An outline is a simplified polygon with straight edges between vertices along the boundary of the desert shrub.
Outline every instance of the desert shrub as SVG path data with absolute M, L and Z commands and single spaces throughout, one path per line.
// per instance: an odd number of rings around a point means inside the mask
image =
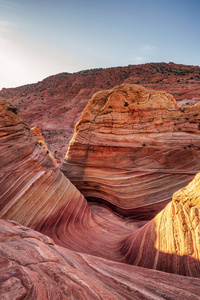
M 11 111 L 16 114 L 18 114 L 17 108 L 15 107 L 10 107 L 10 105 L 7 109 Z

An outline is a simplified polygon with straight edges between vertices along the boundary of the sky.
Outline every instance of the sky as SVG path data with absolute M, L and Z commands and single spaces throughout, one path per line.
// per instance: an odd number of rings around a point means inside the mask
M 99 1 L 93 0 L 0 0 L 0 89 L 4 87 L 14 87 L 30 83 L 35 83 L 51 75 L 66 72 L 75 72 L 86 69 L 122 66 L 152 62 L 172 62 L 200 66 L 200 0 L 103 0 Z

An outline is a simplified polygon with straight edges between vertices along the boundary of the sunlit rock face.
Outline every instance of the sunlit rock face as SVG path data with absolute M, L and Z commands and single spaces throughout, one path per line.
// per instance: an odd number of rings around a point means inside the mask
M 128 263 L 140 266 L 164 271 L 189 276 L 200 277 L 200 172 L 196 176 L 188 186 L 181 189 L 174 194 L 171 202 L 151 221 L 135 233 L 132 234 L 123 241 L 122 253 L 124 253 L 124 260 Z
M 53 155 L 49 149 L 45 141 L 40 128 L 39 126 L 35 125 L 35 126 L 31 128 L 31 131 L 32 133 L 36 138 L 40 146 L 45 150 L 46 150 L 49 155 L 53 161 L 54 164 L 56 164 L 56 161 Z
M 181 109 L 178 105 L 172 95 L 162 92 L 147 90 L 139 85 L 118 85 L 112 89 L 99 92 L 92 97 L 84 110 L 78 123 L 64 162 L 61 167 L 62 171 L 89 200 L 98 200 L 106 202 L 118 212 L 129 216 L 147 219 L 154 217 L 171 199 L 173 193 L 188 183 L 200 169 L 200 129 L 199 125 L 200 117 L 200 104 Z
M 0 275 L 0 299 L 25 299 L 29 300 L 64 299 L 90 299 L 94 300 L 99 299 L 130 299 L 145 299 L 149 300 L 156 299 L 179 299 L 183 300 L 188 299 L 198 299 L 200 290 L 200 279 L 185 277 L 128 265 L 122 264 L 96 257 L 79 253 L 57 246 L 52 239 L 17 223 L 11 223 L 0 219 L 0 266 L 1 270 Z

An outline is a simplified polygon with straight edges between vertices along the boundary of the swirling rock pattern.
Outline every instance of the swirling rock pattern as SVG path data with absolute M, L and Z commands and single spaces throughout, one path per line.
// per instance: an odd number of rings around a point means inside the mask
M 19 116 L 16 108 L 0 98 L 0 216 L 4 219 L 11 219 L 15 221 L 10 223 L 0 219 L 0 299 L 9 299 L 109 299 L 199 299 L 200 283 L 196 277 L 200 277 L 199 266 L 200 242 L 199 244 L 200 174 L 188 186 L 175 194 L 172 201 L 151 221 L 140 227 L 145 222 L 117 216 L 109 209 L 96 203 L 90 204 L 91 210 L 84 197 L 66 177 L 62 174 L 45 149 L 41 147 L 28 126 Z M 169 96 L 172 111 L 178 110 L 177 105 L 173 98 Z M 161 272 L 157 270 L 194 277 L 192 278 Z
M 172 95 L 163 92 L 151 91 L 137 85 L 119 85 L 110 90 L 98 92 L 91 98 L 83 112 L 70 145 L 64 162 L 61 167 L 62 171 L 79 190 L 90 200 L 99 199 L 104 200 L 119 212 L 131 216 L 147 219 L 154 217 L 171 199 L 173 193 L 190 182 L 200 167 L 200 129 L 199 125 L 200 117 L 200 104 L 181 109 L 178 105 Z
M 120 254 L 118 246 L 124 236 L 136 230 L 140 224 L 127 225 L 128 221 L 123 221 L 105 208 L 106 214 L 109 215 L 109 219 L 101 215 L 99 208 L 96 213 L 92 213 L 83 196 L 58 168 L 49 155 L 48 151 L 39 145 L 37 140 L 26 123 L 20 118 L 15 108 L 1 98 L 0 103 L 0 173 L 0 217 L 4 219 L 10 219 L 49 235 L 58 244 L 72 249 L 115 260 L 120 261 Z
M 189 276 L 200 277 L 200 195 L 200 174 L 199 172 L 188 186 L 174 193 L 172 201 L 151 221 L 144 226 L 135 233 L 132 234 L 122 242 L 122 253 L 124 253 L 124 260 L 128 263 L 140 266 L 164 271 Z
M 161 272 L 118 263 L 104 259 L 78 253 L 69 250 L 58 246 L 48 237 L 32 230 L 17 223 L 9 223 L 0 219 L 0 265 L 1 269 L 0 278 L 0 295 L 1 299 L 22 299 L 26 300 L 55 299 L 74 299 L 78 300 L 83 299 L 108 299 L 112 300 L 117 299 L 145 299 L 149 300 L 170 299 L 191 299 L 195 300 L 199 299 L 200 287 L 200 279 L 192 278 L 169 274 Z
M 19 116 L 14 107 L 1 99 L 0 102 L 0 144 L 1 148 L 0 157 L 0 165 L 1 169 L 0 174 L 0 188 L 1 192 L 0 215 L 2 218 L 15 220 L 34 228 L 39 224 L 43 227 L 44 221 L 44 216 L 47 218 L 52 215 L 52 211 L 60 210 L 66 203 L 66 199 L 83 202 L 83 197 L 78 191 L 61 173 L 57 166 L 52 160 L 46 150 L 39 145 L 37 139 L 33 136 L 29 127 Z

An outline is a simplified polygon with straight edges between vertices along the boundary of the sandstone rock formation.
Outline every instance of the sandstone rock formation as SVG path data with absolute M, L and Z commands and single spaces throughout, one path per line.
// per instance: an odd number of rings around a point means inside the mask
M 190 182 L 200 168 L 200 129 L 199 125 L 200 117 L 200 105 L 198 104 L 180 109 L 173 96 L 164 92 L 150 91 L 138 85 L 121 85 L 109 90 L 96 93 L 90 100 L 83 111 L 81 119 L 78 123 L 64 162 L 60 168 L 75 186 L 90 200 L 102 200 L 124 215 L 132 216 L 145 219 L 151 219 L 170 201 L 173 193 Z
M 200 267 L 199 217 L 200 209 L 200 174 L 185 188 L 175 193 L 172 201 L 154 219 L 142 226 L 145 222 L 136 220 L 140 214 L 133 212 L 132 219 L 116 215 L 107 207 L 94 202 L 89 206 L 83 196 L 60 171 L 47 152 L 40 145 L 28 126 L 19 116 L 16 108 L 11 105 L 4 100 L 0 100 L 0 218 L 15 220 L 9 223 L 0 219 L 0 299 L 123 299 L 198 299 L 200 291 L 199 273 Z M 117 87 L 110 92 L 105 91 L 94 96 L 93 101 L 102 94 L 106 97 L 110 93 L 110 102 L 98 101 L 84 120 L 86 108 L 82 118 L 77 126 L 77 134 L 83 124 L 87 125 L 88 121 L 100 105 L 111 111 L 110 105 L 116 105 L 115 109 L 118 116 L 124 99 L 123 92 L 125 87 L 127 104 L 123 108 L 130 106 L 133 110 L 136 105 L 132 97 L 133 90 L 138 100 L 144 99 L 140 104 L 143 108 L 147 105 L 146 98 L 151 105 L 151 109 L 156 109 L 156 118 L 168 116 L 168 126 L 174 127 L 169 122 L 171 115 L 176 116 L 178 110 L 180 125 L 183 113 L 178 107 L 172 96 L 155 92 L 151 92 L 150 98 L 147 90 L 141 87 L 129 86 Z M 190 123 L 191 112 L 196 115 L 198 105 L 186 111 L 190 130 L 196 122 Z M 116 104 L 112 95 L 113 90 L 118 94 L 118 88 L 121 94 Z M 121 130 L 121 142 L 128 143 L 123 134 L 131 130 L 127 127 L 125 131 Z M 166 150 L 173 146 L 173 140 L 169 138 L 166 145 Z M 193 146 L 188 147 L 196 149 L 198 141 L 193 134 Z M 198 157 L 198 151 L 190 154 L 194 163 Z M 153 124 L 148 126 L 151 142 Z M 167 128 L 166 124 L 161 124 L 161 134 Z M 94 130 L 93 140 L 96 141 L 99 133 Z M 108 126 L 105 130 L 108 138 L 110 133 Z M 156 166 L 165 164 L 161 159 Z M 94 120 L 101 120 L 101 113 Z M 77 174 L 82 169 L 76 168 Z M 145 110 L 148 117 L 149 108 Z M 181 140 L 184 146 L 184 136 Z M 181 163 L 176 169 L 180 170 Z M 121 180 L 125 176 L 121 173 Z M 103 170 L 99 169 L 101 174 L 107 166 Z M 122 165 L 127 163 L 123 160 Z M 120 119 L 122 125 L 124 120 Z M 116 176 L 112 175 L 114 181 Z M 191 169 L 191 174 L 195 171 Z M 114 130 L 118 127 L 113 126 Z
M 77 300 L 84 299 L 113 299 L 145 299 L 149 300 L 156 299 L 181 299 L 179 300 L 191 299 L 195 300 L 199 299 L 200 287 L 200 279 L 192 278 L 169 274 L 162 272 L 132 266 L 118 263 L 100 258 L 95 257 L 74 252 L 56 245 L 50 238 L 21 225 L 0 220 L 0 266 L 1 270 L 0 275 L 0 299 L 25 299 L 29 300 L 52 299 L 73 299 Z
M 0 101 L 0 136 L 1 150 L 0 155 L 1 177 L 0 187 L 1 193 L 0 216 L 7 219 L 12 219 L 34 228 L 39 224 L 44 227 L 44 217 L 47 218 L 52 214 L 52 209 L 57 210 L 62 209 L 65 203 L 67 194 L 68 200 L 72 199 L 75 201 L 83 201 L 83 197 L 69 182 L 61 173 L 50 157 L 48 152 L 39 145 L 37 139 L 32 135 L 29 127 L 18 115 L 17 110 L 2 99 Z M 65 188 L 61 187 L 65 182 Z
M 150 63 L 152 64 L 134 65 L 130 65 L 126 67 L 87 70 L 72 74 L 68 73 L 63 73 L 49 77 L 38 83 L 11 89 L 1 89 L 0 95 L 13 103 L 19 109 L 22 116 L 32 126 L 39 125 L 41 128 L 48 146 L 59 163 L 60 163 L 67 150 L 68 144 L 73 134 L 75 125 L 78 120 L 83 109 L 92 95 L 96 92 L 103 89 L 109 89 L 117 85 L 124 83 L 139 84 L 149 89 L 162 90 L 173 94 L 179 105 L 189 105 L 200 101 L 200 67 L 192 66 L 179 65 L 172 63 Z
M 120 261 L 120 254 L 118 246 L 124 236 L 136 230 L 140 224 L 127 225 L 128 221 L 122 221 L 107 209 L 105 214 L 111 214 L 108 221 L 105 216 L 102 217 L 98 209 L 96 213 L 92 213 L 85 199 L 75 187 L 64 175 L 53 162 L 46 150 L 41 147 L 28 126 L 19 116 L 15 108 L 4 100 L 0 99 L 0 190 L 0 217 L 4 219 L 10 219 L 49 235 L 54 239 L 56 243 L 74 250 L 80 251 Z M 103 243 L 104 247 L 100 247 Z
M 48 153 L 52 160 L 53 160 L 54 164 L 56 164 L 56 161 L 54 157 L 48 147 L 45 141 L 44 140 L 44 136 L 43 138 L 42 133 L 40 127 L 36 125 L 37 126 L 32 127 L 31 130 L 32 133 L 36 138 L 40 146 Z
M 198 173 L 192 182 L 186 187 L 174 193 L 172 201 L 151 221 L 144 226 L 135 233 L 132 234 L 123 241 L 122 253 L 124 253 L 124 259 L 127 263 L 149 268 L 160 270 L 167 272 L 179 274 L 187 276 L 200 277 L 200 204 L 200 173 Z

